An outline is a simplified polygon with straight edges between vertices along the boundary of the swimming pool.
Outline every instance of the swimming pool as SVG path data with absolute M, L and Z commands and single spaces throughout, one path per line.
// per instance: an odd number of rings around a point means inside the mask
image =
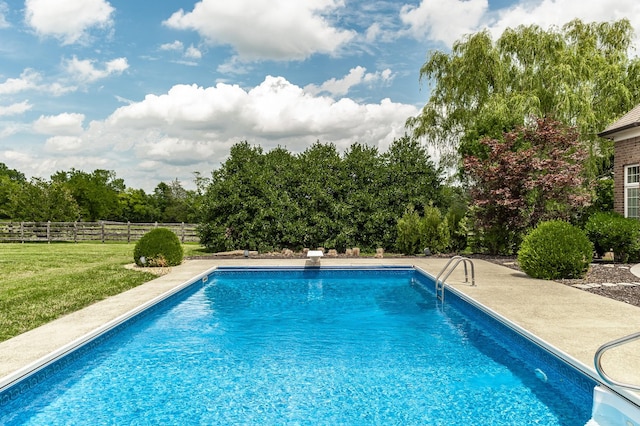
M 596 382 L 455 294 L 448 294 L 446 306 L 437 305 L 432 289 L 434 279 L 410 267 L 364 269 L 272 269 L 221 268 L 158 304 L 0 393 L 0 424 L 166 423 L 231 424 L 505 424 L 585 425 L 591 416 L 592 394 Z

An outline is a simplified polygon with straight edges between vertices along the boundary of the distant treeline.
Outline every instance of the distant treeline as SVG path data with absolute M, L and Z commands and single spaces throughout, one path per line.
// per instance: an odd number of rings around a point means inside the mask
M 168 183 L 160 182 L 150 195 L 143 190 L 126 187 L 123 179 L 117 178 L 115 172 L 99 169 L 90 173 L 74 169 L 55 173 L 49 180 L 34 178 L 28 181 L 22 172 L 9 168 L 0 162 L 0 220 L 40 222 L 73 222 L 77 221 L 94 222 L 101 220 L 147 223 L 153 222 L 176 223 L 184 222 L 189 223 L 198 222 L 198 214 L 201 198 L 200 191 L 185 190 L 177 179 Z M 196 174 L 196 182 L 200 188 L 205 185 L 206 181 Z

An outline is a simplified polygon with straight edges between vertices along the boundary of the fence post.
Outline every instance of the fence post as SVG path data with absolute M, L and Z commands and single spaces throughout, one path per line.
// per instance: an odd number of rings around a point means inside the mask
M 105 241 L 105 225 L 104 221 L 101 221 L 101 242 L 104 243 Z
M 50 227 L 51 221 L 47 221 L 47 225 L 46 229 L 47 235 L 47 242 L 49 243 L 51 242 L 50 231 Z
M 185 225 L 183 221 L 181 224 L 181 241 L 184 245 L 185 237 Z
M 20 222 L 20 233 L 21 243 L 25 244 L 24 243 L 24 231 L 23 222 Z
M 131 233 L 131 226 L 130 221 L 127 221 L 127 241 L 128 245 L 130 243 Z

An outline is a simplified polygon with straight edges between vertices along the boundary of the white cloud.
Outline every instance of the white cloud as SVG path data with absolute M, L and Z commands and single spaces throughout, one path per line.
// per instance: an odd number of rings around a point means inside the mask
M 560 27 L 574 19 L 580 19 L 585 22 L 599 22 L 620 20 L 624 18 L 629 19 L 636 30 L 640 29 L 640 2 L 633 0 L 602 1 L 598 0 L 544 0 L 535 2 L 521 2 L 500 10 L 490 17 L 488 27 L 495 38 L 499 37 L 508 26 L 514 28 L 520 25 L 530 25 L 535 24 L 545 29 L 554 26 Z
M 31 176 L 49 176 L 56 171 L 80 166 L 84 171 L 99 168 L 112 169 L 130 185 L 150 190 L 159 182 L 178 178 L 184 182 L 190 182 L 194 169 L 207 172 L 216 168 L 224 161 L 232 145 L 242 140 L 261 145 L 266 151 L 280 145 L 292 152 L 302 152 L 318 140 L 335 143 L 339 150 L 344 150 L 354 142 L 365 143 L 385 150 L 394 139 L 405 134 L 404 121 L 410 116 L 415 116 L 419 111 L 417 107 L 384 99 L 377 103 L 361 103 L 348 98 L 336 99 L 311 93 L 281 77 L 268 76 L 260 85 L 246 89 L 239 86 L 220 83 L 212 87 L 202 87 L 194 85 L 176 85 L 162 95 L 147 95 L 143 100 L 118 107 L 106 120 L 93 120 L 87 124 L 85 115 L 70 113 L 42 116 L 21 132 L 48 136 L 38 147 L 19 153 L 15 151 L 0 152 L 0 162 L 5 162 Z M 353 71 L 360 81 L 365 82 L 367 73 L 364 69 Z M 379 72 L 380 78 L 390 73 Z
M 618 0 L 614 2 L 597 0 L 541 0 L 512 2 L 509 6 L 491 11 L 487 0 L 443 0 L 439 1 L 421 0 L 419 6 L 405 4 L 400 11 L 400 19 L 406 27 L 406 33 L 419 40 L 428 39 L 441 42 L 449 46 L 464 36 L 487 28 L 495 40 L 509 27 L 514 28 L 520 25 L 537 25 L 546 30 L 552 26 L 560 27 L 574 19 L 580 19 L 585 22 L 600 22 L 620 20 L 624 18 L 629 19 L 634 28 L 640 28 L 640 3 L 635 0 Z M 379 29 L 372 26 L 367 33 L 367 37 L 373 37 L 379 33 Z
M 162 44 L 160 47 L 160 50 L 169 51 L 178 51 L 182 52 L 184 48 L 184 47 L 183 43 L 177 40 L 175 42 Z
M 83 128 L 84 117 L 80 114 L 64 114 L 40 117 L 33 125 L 34 130 L 51 136 L 45 143 L 46 153 L 64 155 L 71 152 L 78 156 L 85 154 L 91 157 L 98 151 L 106 158 L 117 159 L 119 167 L 133 173 L 145 164 L 156 164 L 163 173 L 174 173 L 173 177 L 189 180 L 193 170 L 213 170 L 228 156 L 230 146 L 244 139 L 269 149 L 281 145 L 293 152 L 301 152 L 316 141 L 333 142 L 342 151 L 356 141 L 386 149 L 391 142 L 405 133 L 405 118 L 418 114 L 416 106 L 396 103 L 386 99 L 376 103 L 363 104 L 347 98 L 336 100 L 330 97 L 314 95 L 280 77 L 266 77 L 261 84 L 250 89 L 220 83 L 213 87 L 201 87 L 194 85 L 176 85 L 163 95 L 147 95 L 144 100 L 119 107 L 105 120 L 93 121 Z M 165 177 L 147 175 L 151 180 Z
M 76 136 L 55 136 L 47 139 L 45 143 L 45 149 L 47 152 L 62 153 L 75 152 L 79 151 L 83 148 L 82 139 Z
M 380 24 L 376 22 L 369 26 L 366 31 L 365 36 L 365 40 L 370 43 L 374 42 L 378 37 L 381 34 L 382 30 Z
M 102 68 L 98 68 L 95 66 L 96 60 L 79 60 L 75 55 L 74 57 L 66 62 L 66 69 L 77 81 L 88 83 L 103 79 L 115 74 L 117 75 L 122 73 L 129 68 L 129 67 L 126 57 L 119 58 L 106 62 Z
M 420 6 L 408 5 L 403 6 L 400 12 L 400 17 L 403 23 L 409 27 L 409 31 L 415 38 L 420 40 L 426 38 L 442 42 L 448 45 L 465 35 L 476 31 L 482 19 L 487 12 L 489 5 L 487 0 L 441 0 L 437 1 L 427 0 L 421 0 Z
M 184 55 L 186 58 L 195 59 L 201 59 L 202 57 L 202 52 L 197 48 L 192 45 L 190 47 L 186 49 Z
M 6 16 L 9 10 L 9 8 L 6 2 L 2 1 L 0 1 L 0 29 L 4 29 L 12 27 L 11 26 L 11 24 L 7 21 Z
M 34 122 L 33 127 L 36 132 L 44 134 L 69 135 L 78 135 L 82 133 L 83 129 L 83 124 L 85 117 L 83 114 L 75 113 L 64 113 L 54 116 L 41 116 Z
M 110 159 L 94 155 L 79 156 L 73 155 L 69 155 L 69 152 L 65 152 L 60 156 L 42 156 L 42 152 L 27 152 L 12 150 L 0 151 L 0 161 L 24 173 L 28 176 L 48 178 L 56 172 L 62 170 L 69 170 L 80 166 L 81 170 L 91 171 L 97 169 L 114 169 L 110 164 Z
M 41 36 L 51 36 L 59 39 L 65 44 L 71 44 L 85 41 L 91 28 L 109 28 L 112 24 L 112 16 L 114 9 L 109 2 L 102 0 L 25 0 L 25 21 Z
M 59 96 L 63 94 L 77 90 L 76 86 L 66 86 L 58 82 L 47 84 L 43 83 L 43 78 L 41 74 L 33 69 L 27 68 L 21 74 L 19 78 L 9 78 L 0 84 L 0 95 L 10 95 L 26 91 L 36 91 L 49 93 L 55 96 Z
M 341 47 L 355 36 L 355 32 L 335 28 L 325 17 L 343 7 L 343 3 L 338 0 L 239 0 L 222 2 L 215 0 L 200 0 L 189 13 L 181 9 L 163 23 L 170 28 L 197 31 L 206 42 L 216 45 L 232 45 L 240 59 L 244 61 L 267 59 L 279 60 L 304 59 L 315 53 L 334 54 Z
M 372 73 L 366 73 L 366 67 L 358 66 L 351 69 L 347 75 L 340 79 L 333 78 L 325 82 L 319 86 L 312 84 L 305 86 L 304 90 L 312 94 L 328 93 L 334 96 L 341 96 L 347 94 L 351 88 L 351 87 L 365 83 L 369 84 L 373 84 L 379 81 L 387 82 L 392 79 L 392 72 L 388 68 L 380 72 Z
M 25 69 L 21 74 L 19 78 L 9 78 L 4 82 L 0 84 L 0 95 L 6 95 L 13 94 L 37 88 L 42 78 L 40 74 L 31 69 Z
M 0 117 L 5 116 L 19 115 L 29 110 L 33 107 L 28 101 L 24 101 L 19 103 L 15 103 L 7 106 L 0 106 Z

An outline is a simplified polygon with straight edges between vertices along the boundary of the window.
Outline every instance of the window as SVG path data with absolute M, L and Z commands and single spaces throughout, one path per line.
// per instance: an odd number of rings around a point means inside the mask
M 640 165 L 633 165 L 625 167 L 625 186 L 624 190 L 625 196 L 625 217 L 640 219 Z

